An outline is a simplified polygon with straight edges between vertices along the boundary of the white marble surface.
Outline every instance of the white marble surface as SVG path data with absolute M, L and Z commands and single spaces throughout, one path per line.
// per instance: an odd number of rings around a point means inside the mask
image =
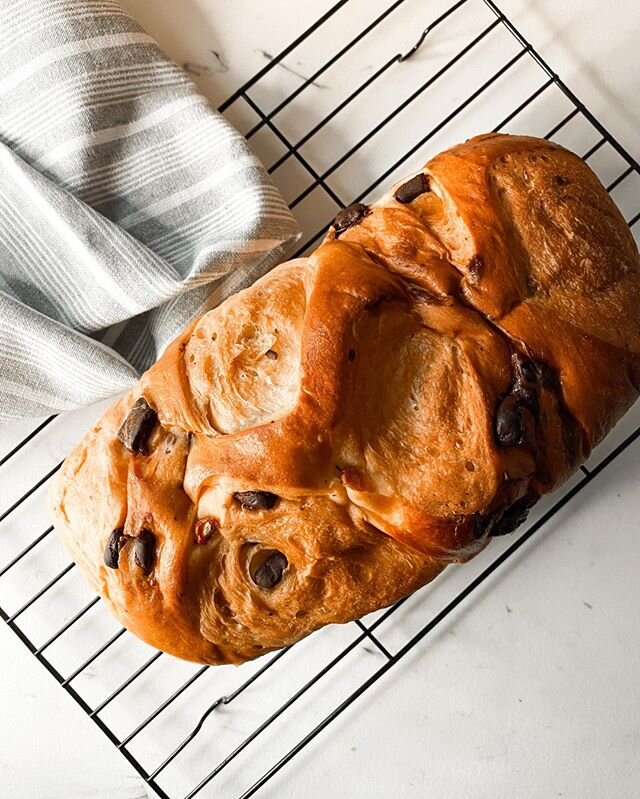
M 640 441 L 591 482 L 510 561 L 257 795 L 268 797 L 406 797 L 446 797 L 452 799 L 567 797 L 586 799 L 636 796 L 640 789 L 640 662 L 638 513 L 640 509 Z M 4 625 L 0 624 L 0 797 L 140 799 L 151 794 L 139 776 Z M 636 96 L 640 67 L 636 38 L 640 14 L 632 0 L 617 1 L 612 9 L 594 0 L 504 0 L 500 5 L 572 88 L 638 158 L 637 132 L 640 114 Z M 204 92 L 217 104 L 328 7 L 329 2 L 281 0 L 126 0 L 125 4 L 179 63 L 186 63 Z M 358 634 L 355 626 L 325 630 L 294 649 L 241 698 L 209 719 L 184 759 L 166 771 L 164 786 L 176 799 L 205 774 L 274 708 Z M 208 797 L 235 797 L 385 660 L 363 644 L 201 793 Z M 384 131 L 328 180 L 333 191 L 350 200 L 451 107 L 510 55 L 496 38 L 471 66 L 452 72 L 444 88 L 435 87 L 387 136 Z M 466 12 L 452 34 L 431 37 L 428 48 L 402 70 L 390 71 L 385 87 L 365 95 L 355 111 L 341 114 L 303 149 L 306 159 L 321 172 L 454 51 L 484 18 Z M 294 141 L 320 120 L 350 89 L 398 51 L 405 52 L 440 4 L 408 0 L 401 16 L 364 42 L 349 65 L 330 69 L 277 122 Z M 379 0 L 350 0 L 336 25 L 278 67 L 253 96 L 268 111 L 388 3 Z M 55 464 L 99 410 L 91 409 L 53 422 L 27 450 L 0 469 L 0 513 Z M 177 705 L 174 713 L 138 741 L 136 754 L 156 766 L 217 696 L 232 690 L 257 668 L 250 666 L 207 673 Z M 452 568 L 376 631 L 383 644 L 394 652 L 509 544 L 501 540 L 470 565 Z M 524 70 L 413 156 L 414 160 L 507 114 L 534 75 Z M 190 671 L 161 660 L 141 680 L 139 690 L 105 713 L 105 719 L 120 734 L 132 729 L 138 706 L 150 708 Z M 148 649 L 128 642 L 73 683 L 95 705 L 150 654 Z M 38 642 L 67 617 L 71 598 L 80 603 L 90 597 L 73 573 L 20 620 Z M 36 590 L 65 563 L 54 539 L 46 539 L 35 560 L 0 583 L 0 605 L 5 607 Z M 0 525 L 0 564 L 47 526 L 41 491 Z M 81 646 L 88 651 L 115 629 L 96 606 L 69 647 L 52 646 L 48 655 L 67 675 Z M 560 98 L 551 97 L 514 125 L 542 134 L 567 111 Z M 310 236 L 333 208 L 312 195 L 296 209 Z M 273 175 L 291 200 L 309 183 L 305 173 L 287 163 Z M 576 120 L 561 134 L 569 144 L 586 149 L 595 141 L 593 130 Z M 640 421 L 638 409 L 590 459 L 593 467 Z M 624 183 L 615 195 L 629 217 L 640 208 L 638 183 Z M 275 138 L 262 132 L 252 144 L 269 166 L 283 151 Z M 33 422 L 0 430 L 0 457 L 33 426 Z M 601 152 L 594 165 L 606 179 L 616 178 L 620 165 L 612 153 Z M 240 102 L 229 114 L 242 129 L 251 128 L 253 116 Z

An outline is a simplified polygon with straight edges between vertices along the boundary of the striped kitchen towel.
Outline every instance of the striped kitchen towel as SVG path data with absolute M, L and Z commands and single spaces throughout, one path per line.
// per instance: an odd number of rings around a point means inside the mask
M 0 420 L 47 414 L 85 405 L 128 388 L 188 321 L 250 283 L 287 255 L 299 232 L 292 215 L 244 140 L 201 96 L 192 82 L 114 0 L 0 0 Z

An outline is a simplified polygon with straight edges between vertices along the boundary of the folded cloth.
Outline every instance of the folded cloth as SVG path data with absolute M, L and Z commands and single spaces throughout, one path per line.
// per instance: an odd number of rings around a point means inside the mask
M 201 96 L 192 82 L 114 0 L 0 0 L 0 355 L 0 420 L 47 414 L 84 405 L 126 389 L 188 321 L 254 280 L 287 255 L 299 233 L 294 218 L 245 141 Z

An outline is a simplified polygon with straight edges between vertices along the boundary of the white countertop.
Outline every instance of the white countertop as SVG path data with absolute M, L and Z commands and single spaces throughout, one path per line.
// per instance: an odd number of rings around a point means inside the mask
M 640 794 L 640 637 L 639 440 L 596 477 L 481 587 L 257 794 L 262 797 L 337 797 L 457 799 L 567 797 L 578 799 L 625 798 Z M 0 623 L 0 796 L 15 799 L 143 798 L 154 793 L 4 624 Z M 640 10 L 632 0 L 606 4 L 592 0 L 502 0 L 499 5 L 573 90 L 635 157 L 640 159 L 638 87 L 640 83 Z M 217 104 L 331 5 L 327 2 L 283 0 L 127 0 L 123 3 L 179 63 L 186 63 L 204 92 Z M 294 718 L 273 729 L 246 764 L 248 779 L 237 769 L 200 795 L 233 798 L 385 660 L 381 654 L 363 649 L 304 702 Z M 500 540 L 469 565 L 453 567 L 376 631 L 382 643 L 394 652 L 511 542 Z M 198 737 L 191 765 L 196 783 L 249 730 L 252 704 L 269 703 L 272 695 L 249 691 L 240 712 L 210 719 Z M 58 424 L 55 447 L 45 439 L 19 457 L 18 474 L 0 470 L 3 499 L 21 495 L 33 472 L 51 467 L 97 412 L 93 408 Z M 352 626 L 324 631 L 295 648 L 276 678 L 259 690 L 292 693 L 311 661 L 316 666 L 353 637 Z M 212 685 L 203 683 L 196 719 L 211 699 L 236 687 L 242 670 L 223 670 Z M 311 105 L 300 104 L 296 112 L 317 122 L 328 98 L 341 89 L 329 81 Z M 593 467 L 640 421 L 638 408 L 590 460 Z M 332 124 L 326 146 L 347 147 L 356 134 L 339 116 Z M 390 53 L 408 50 L 425 22 L 416 14 L 415 31 L 395 31 Z M 8 450 L 33 423 L 0 429 L 0 455 Z M 364 0 L 351 0 L 342 19 L 355 30 L 363 25 Z M 285 62 L 288 69 L 305 75 L 311 65 L 303 57 Z M 336 176 L 336 190 L 351 198 L 349 176 Z M 273 72 L 291 88 L 299 77 L 281 68 Z M 315 46 L 328 57 L 335 49 L 332 40 L 321 37 Z M 363 73 L 379 60 L 376 52 L 363 50 Z M 640 193 L 635 190 L 636 210 L 640 210 Z M 171 729 L 157 732 L 171 739 Z M 89 693 L 92 675 L 83 684 Z

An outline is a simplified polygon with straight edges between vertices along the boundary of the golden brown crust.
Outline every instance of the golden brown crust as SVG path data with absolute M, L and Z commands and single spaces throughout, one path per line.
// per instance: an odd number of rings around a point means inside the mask
M 448 562 L 473 557 L 493 535 L 511 531 L 534 500 L 563 482 L 636 399 L 640 378 L 640 267 L 637 248 L 621 215 L 595 176 L 580 159 L 546 140 L 496 135 L 475 138 L 434 158 L 420 173 L 398 184 L 377 203 L 344 211 L 312 256 L 285 264 L 195 322 L 169 348 L 136 389 L 109 410 L 65 462 L 51 493 L 56 527 L 72 556 L 124 625 L 153 645 L 184 658 L 208 663 L 239 662 L 294 641 L 327 623 L 343 622 L 393 602 L 434 578 Z M 143 453 L 120 427 L 141 395 L 158 416 Z

